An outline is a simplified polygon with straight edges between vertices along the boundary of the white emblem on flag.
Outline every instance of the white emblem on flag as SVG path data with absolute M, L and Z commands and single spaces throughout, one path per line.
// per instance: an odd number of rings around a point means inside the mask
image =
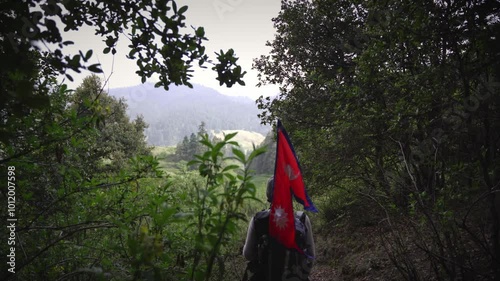
M 287 214 L 281 206 L 279 206 L 274 210 L 273 220 L 276 226 L 282 230 L 282 229 L 286 228 L 286 227 L 288 220 Z
M 300 175 L 300 171 L 296 174 L 295 175 L 293 169 L 288 163 L 285 167 L 285 172 L 290 180 L 294 180 L 298 178 Z

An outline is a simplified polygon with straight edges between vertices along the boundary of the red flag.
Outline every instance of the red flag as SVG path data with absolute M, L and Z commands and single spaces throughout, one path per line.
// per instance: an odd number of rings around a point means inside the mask
M 274 178 L 274 186 L 269 225 L 269 231 L 270 235 L 287 248 L 296 249 L 302 253 L 302 251 L 297 245 L 295 241 L 295 229 L 294 214 L 292 200 L 292 194 L 298 202 L 302 204 L 306 209 L 317 213 L 317 210 L 307 194 L 304 183 L 299 163 L 289 138 L 284 128 L 278 119 L 277 132 L 277 145 Z

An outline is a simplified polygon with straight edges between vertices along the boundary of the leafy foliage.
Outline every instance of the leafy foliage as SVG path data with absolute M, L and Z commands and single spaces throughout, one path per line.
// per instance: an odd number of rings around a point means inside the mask
M 276 100 L 261 97 L 258 101 L 263 122 L 268 123 L 280 116 L 292 134 L 308 179 L 317 194 L 345 196 L 336 189 L 343 189 L 356 194 L 355 200 L 351 198 L 344 207 L 354 209 L 360 207 L 350 203 L 372 201 L 381 211 L 369 213 L 375 223 L 384 219 L 391 234 L 388 240 L 391 258 L 406 280 L 418 280 L 433 277 L 440 279 L 500 278 L 498 259 L 500 255 L 500 207 L 498 203 L 498 141 L 499 65 L 498 54 L 499 38 L 498 3 L 494 1 L 473 2 L 467 1 L 437 1 L 426 3 L 331 0 L 314 1 L 282 1 L 282 12 L 273 20 L 278 34 L 268 45 L 272 48 L 271 53 L 256 60 L 254 65 L 260 72 L 261 83 L 281 84 L 281 93 Z M 409 246 L 402 244 L 400 226 L 413 228 L 413 250 L 427 257 L 433 272 L 418 271 L 415 261 L 409 260 Z M 343 214 L 352 214 L 339 206 Z
M 101 117 L 95 125 L 96 130 L 95 139 L 87 138 L 87 150 L 88 156 L 79 161 L 94 161 L 88 167 L 99 167 L 98 161 L 104 161 L 106 166 L 98 171 L 103 172 L 108 168 L 112 167 L 116 173 L 125 166 L 127 160 L 137 155 L 146 155 L 150 153 L 145 140 L 144 131 L 148 126 L 140 115 L 131 123 L 126 113 L 127 106 L 123 100 L 118 100 L 110 96 L 103 90 L 103 86 L 100 79 L 97 76 L 93 75 L 84 79 L 81 86 L 77 88 L 71 97 L 71 103 L 73 108 L 78 112 L 77 117 L 85 115 L 95 115 Z
M 0 57 L 4 62 L 0 68 L 0 157 L 0 163 L 9 167 L 11 174 L 15 171 L 16 196 L 15 213 L 19 218 L 15 226 L 16 275 L 2 270 L 2 280 L 62 280 L 66 279 L 147 280 L 193 280 L 193 272 L 208 272 L 209 279 L 214 259 L 220 257 L 221 246 L 227 245 L 227 234 L 235 230 L 227 226 L 240 218 L 238 210 L 242 200 L 252 196 L 251 178 L 245 169 L 233 176 L 230 185 L 221 180 L 216 183 L 226 187 L 238 186 L 242 192 L 228 194 L 220 202 L 236 200 L 227 213 L 220 211 L 220 217 L 224 216 L 226 226 L 204 230 L 225 238 L 208 249 L 197 247 L 198 230 L 186 235 L 187 225 L 206 213 L 195 212 L 198 207 L 193 205 L 189 187 L 203 180 L 192 174 L 172 180 L 164 175 L 156 158 L 151 155 L 145 143 L 144 129 L 148 126 L 140 116 L 132 122 L 127 118 L 125 102 L 108 96 L 97 76 L 89 76 L 75 92 L 56 82 L 56 76 L 63 73 L 71 81 L 70 71 L 101 72 L 99 65 L 88 65 L 92 50 L 73 55 L 65 54 L 64 47 L 72 43 L 63 39 L 56 21 L 60 21 L 66 30 L 77 30 L 83 26 L 95 26 L 97 35 L 103 37 L 106 46 L 102 52 L 115 54 L 117 42 L 123 34 L 131 41 L 129 57 L 136 60 L 139 68 L 137 73 L 144 80 L 157 74 L 161 81 L 155 86 L 167 89 L 170 84 L 190 86 L 191 66 L 196 62 L 202 66 L 208 62 L 218 69 L 220 82 L 229 86 L 240 82 L 244 74 L 236 63 L 233 50 L 221 55 L 222 65 L 209 61 L 202 44 L 205 39 L 203 28 L 196 28 L 193 34 L 183 33 L 186 7 L 178 7 L 174 1 L 137 1 L 133 2 L 99 1 L 36 1 L 2 2 L 0 16 Z M 193 262 L 194 253 L 211 253 L 207 263 Z M 213 171 L 227 179 L 235 167 L 228 166 L 222 171 Z M 0 247 L 2 253 L 12 251 L 5 242 Z M 52 51 L 43 51 L 42 45 L 53 47 Z M 229 137 L 224 144 L 213 146 L 220 148 L 229 143 Z M 246 166 L 250 160 L 242 159 L 241 164 Z M 221 164 L 218 153 L 213 160 Z M 185 271 L 187 261 L 191 266 L 189 272 Z M 7 222 L 7 213 L 0 216 Z M 2 191 L 2 198 L 8 194 Z
M 195 160 L 191 161 L 188 165 L 197 165 L 200 175 L 206 180 L 203 186 L 195 185 L 195 191 L 193 204 L 195 221 L 191 224 L 196 230 L 193 266 L 191 272 L 191 278 L 197 280 L 209 280 L 222 248 L 228 246 L 234 234 L 239 234 L 236 222 L 240 220 L 246 220 L 246 215 L 241 212 L 244 201 L 250 199 L 256 199 L 256 187 L 253 182 L 249 167 L 254 158 L 263 153 L 265 149 L 255 149 L 248 157 L 239 149 L 233 147 L 232 151 L 235 156 L 230 158 L 225 156 L 223 152 L 226 145 L 237 146 L 237 143 L 230 141 L 237 133 L 226 135 L 222 142 L 214 143 L 210 142 L 207 134 L 202 137 L 201 143 L 207 147 L 207 151 L 201 155 L 197 155 Z M 229 159 L 237 160 L 238 165 L 226 164 Z M 204 266 L 198 266 L 204 258 Z
M 202 154 L 205 150 L 205 146 L 200 142 L 201 138 L 207 133 L 204 122 L 201 122 L 198 128 L 198 133 L 191 133 L 190 137 L 185 136 L 182 142 L 176 146 L 175 156 L 179 161 L 183 160 L 185 161 L 189 161 L 194 158 L 194 156 L 198 154 Z
M 199 165 L 199 176 L 193 173 L 168 177 L 160 170 L 158 160 L 150 155 L 144 144 L 144 125 L 138 120 L 130 122 L 126 116 L 123 103 L 107 96 L 97 77 L 91 76 L 72 94 L 63 87 L 57 87 L 50 97 L 54 107 L 48 112 L 37 112 L 23 120 L 27 127 L 18 127 L 20 136 L 35 132 L 43 146 L 26 154 L 26 149 L 35 139 L 19 137 L 15 146 L 9 146 L 2 157 L 7 165 L 16 167 L 18 202 L 15 209 L 21 219 L 16 232 L 18 253 L 16 263 L 16 274 L 4 277 L 35 280 L 79 279 L 142 280 L 209 280 L 214 268 L 222 275 L 225 269 L 217 266 L 239 230 L 237 222 L 247 218 L 240 210 L 244 201 L 255 198 L 255 188 L 248 168 L 252 160 L 264 151 L 260 149 L 245 157 L 229 134 L 220 142 L 212 144 L 204 134 L 202 142 L 206 149 L 192 164 Z M 55 114 L 52 123 L 36 126 L 41 114 Z M 232 160 L 222 154 L 227 146 L 231 146 L 238 157 Z M 56 141 L 47 144 L 46 139 L 51 140 L 57 136 Z M 2 244 L 3 253 L 7 246 Z
M 243 84 L 242 78 L 245 74 L 237 64 L 233 49 L 218 54 L 219 62 L 213 63 L 205 52 L 203 43 L 206 39 L 203 27 L 193 28 L 194 34 L 184 33 L 186 6 L 178 7 L 174 0 L 156 1 L 132 1 L 120 2 L 104 0 L 96 1 L 83 1 L 67 0 L 59 2 L 52 0 L 32 0 L 34 1 L 15 2 L 5 1 L 1 3 L 0 22 L 2 26 L 0 30 L 0 58 L 3 62 L 0 72 L 0 91 L 7 94 L 0 97 L 0 111 L 19 116 L 25 113 L 22 107 L 30 109 L 48 106 L 48 85 L 40 73 L 48 69 L 52 72 L 64 75 L 71 80 L 70 71 L 78 72 L 85 70 L 96 73 L 102 72 L 98 64 L 88 65 L 88 60 L 93 56 L 93 50 L 80 51 L 73 55 L 65 53 L 65 47 L 74 43 L 64 39 L 57 21 L 62 23 L 64 31 L 78 30 L 84 26 L 94 27 L 96 35 L 102 37 L 105 46 L 102 52 L 115 54 L 117 42 L 125 37 L 130 41 L 128 58 L 136 60 L 138 68 L 136 72 L 141 78 L 143 83 L 155 74 L 160 80 L 155 86 L 168 89 L 170 84 L 193 86 L 188 82 L 192 75 L 192 67 L 194 62 L 203 67 L 209 62 L 217 72 L 220 84 L 230 87 L 236 83 Z M 54 46 L 52 50 L 43 49 L 41 45 Z M 4 133 L 7 129 L 2 127 Z
M 274 173 L 276 154 L 276 141 L 273 130 L 266 135 L 266 136 L 263 142 L 258 146 L 259 148 L 264 147 L 266 148 L 266 153 L 256 158 L 251 165 L 251 169 L 255 171 L 258 174 L 272 174 Z

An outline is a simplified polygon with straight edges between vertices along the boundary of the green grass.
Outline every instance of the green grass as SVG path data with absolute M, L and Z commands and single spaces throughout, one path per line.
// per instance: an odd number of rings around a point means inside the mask
M 233 269 L 234 273 L 232 274 L 226 271 L 227 280 L 241 279 L 239 275 L 241 273 L 242 274 L 246 265 L 246 261 L 239 253 L 245 241 L 247 229 L 248 229 L 248 221 L 259 211 L 269 208 L 270 204 L 268 203 L 266 194 L 267 182 L 271 174 L 262 174 L 260 175 L 253 175 L 253 182 L 256 188 L 256 197 L 259 201 L 247 199 L 243 204 L 241 211 L 246 215 L 247 221 L 242 220 L 235 222 L 237 223 L 238 231 L 234 235 L 234 239 L 231 244 L 228 245 L 224 252 L 235 258 L 233 258 L 225 262 L 225 267 Z M 175 147 L 154 147 L 152 150 L 152 154 L 157 157 L 160 163 L 160 168 L 168 174 L 182 177 L 190 175 L 192 173 L 184 174 L 187 162 L 185 161 L 175 161 L 174 157 L 175 151 Z M 297 203 L 294 203 L 294 210 L 303 210 L 303 206 Z M 227 165 L 238 164 L 237 160 L 228 160 L 225 164 Z M 313 219 L 314 225 L 320 225 L 319 220 L 319 216 L 317 219 Z M 309 213 L 307 214 L 315 216 Z
M 176 147 L 174 146 L 170 146 L 166 147 L 162 146 L 154 146 L 151 151 L 153 156 L 157 157 L 160 164 L 161 169 L 168 174 L 174 174 L 179 173 L 183 170 L 186 165 L 185 161 L 178 162 L 174 160 L 175 151 Z
M 267 202 L 266 191 L 267 186 L 267 182 L 271 175 L 255 175 L 253 179 L 254 179 L 254 182 L 257 188 L 256 197 L 263 201 Z
M 154 146 L 152 149 L 152 154 L 155 156 L 161 156 L 162 154 L 169 155 L 173 155 L 175 152 L 176 147 L 174 146 L 170 146 L 166 147 L 162 146 Z
M 160 168 L 168 174 L 174 175 L 179 174 L 186 168 L 186 161 L 182 161 L 178 162 L 173 160 L 173 157 L 175 153 L 175 147 L 173 146 L 167 147 L 157 146 L 152 148 L 152 154 L 158 158 L 160 164 Z M 247 214 L 248 218 L 252 217 L 255 213 L 261 210 L 265 209 L 269 207 L 269 203 L 267 202 L 266 191 L 266 187 L 268 179 L 272 175 L 254 175 L 253 180 L 256 186 L 256 197 L 263 202 L 259 202 L 254 200 L 247 200 L 244 205 L 244 212 Z M 226 164 L 237 164 L 236 161 L 230 161 Z
M 271 175 L 254 175 L 253 180 L 256 187 L 256 198 L 263 202 L 259 202 L 254 200 L 247 200 L 243 207 L 244 211 L 247 215 L 248 218 L 252 217 L 256 212 L 260 211 L 269 207 L 269 203 L 267 201 L 266 190 L 267 182 L 270 176 Z

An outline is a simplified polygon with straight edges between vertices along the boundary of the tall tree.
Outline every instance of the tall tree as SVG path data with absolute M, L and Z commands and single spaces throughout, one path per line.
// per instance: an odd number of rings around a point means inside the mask
M 49 95 L 51 107 L 32 112 L 16 121 L 17 127 L 14 142 L 1 151 L 2 159 L 15 175 L 10 181 L 16 186 L 15 193 L 14 214 L 22 218 L 15 224 L 16 244 L 12 245 L 16 249 L 15 274 L 7 275 L 6 271 L 2 272 L 2 280 L 15 276 L 22 279 L 49 280 L 92 267 L 90 261 L 104 261 L 100 256 L 110 236 L 101 233 L 105 230 L 118 227 L 112 221 L 111 217 L 121 213 L 123 197 L 130 189 L 124 188 L 124 184 L 153 173 L 154 162 L 151 157 L 142 161 L 140 157 L 147 157 L 148 152 L 144 139 L 144 123 L 139 119 L 132 123 L 126 116 L 124 104 L 106 95 L 99 80 L 95 75 L 86 79 L 72 96 L 65 87 L 54 85 Z M 99 251 L 89 251 L 90 247 L 95 247 L 98 239 L 89 232 L 102 234 L 103 244 Z M 4 245 L 1 252 L 7 252 Z M 134 163 L 133 158 L 139 158 Z M 6 214 L 1 217 L 6 220 Z M 2 195 L 8 195 L 2 191 Z
M 188 152 L 189 140 L 187 136 L 184 136 L 183 140 L 181 143 L 177 144 L 175 153 L 176 155 L 176 159 L 179 160 L 183 160 L 187 159 L 189 154 Z
M 79 86 L 71 97 L 73 106 L 80 115 L 97 115 L 101 117 L 100 122 L 96 123 L 95 128 L 97 129 L 95 138 L 89 138 L 88 152 L 92 157 L 86 157 L 85 161 L 93 161 L 93 167 L 104 166 L 103 161 L 107 164 L 104 165 L 116 172 L 123 168 L 129 159 L 137 155 L 146 155 L 150 153 L 146 143 L 144 132 L 147 126 L 142 117 L 138 116 L 135 120 L 131 122 L 128 117 L 126 111 L 127 106 L 123 100 L 119 100 L 110 96 L 104 91 L 104 87 L 99 77 L 94 74 L 84 79 L 81 86 Z
M 260 72 L 261 83 L 281 84 L 281 94 L 274 100 L 261 97 L 258 101 L 263 122 L 270 122 L 279 116 L 290 130 L 308 178 L 317 192 L 326 192 L 339 187 L 376 199 L 380 203 L 398 207 L 404 213 L 416 211 L 420 218 L 406 217 L 411 221 L 427 221 L 426 228 L 416 228 L 417 245 L 432 263 L 438 278 L 456 279 L 484 275 L 499 279 L 500 227 L 498 196 L 499 166 L 498 108 L 500 99 L 497 81 L 500 77 L 499 66 L 500 23 L 498 19 L 500 8 L 498 1 L 438 1 L 422 3 L 395 1 L 378 1 L 319 0 L 315 1 L 282 1 L 282 12 L 273 20 L 278 34 L 268 45 L 272 48 L 271 53 L 256 60 L 254 65 Z M 430 273 L 420 272 L 416 270 L 400 270 L 407 279 L 424 278 Z M 483 234 L 478 229 L 477 220 L 487 221 Z M 479 260 L 492 265 L 487 269 L 482 268 Z M 399 261 L 408 257 L 398 256 Z M 486 259 L 479 258 L 478 251 Z M 471 219 L 472 212 L 477 222 Z
M 176 150 L 176 157 L 178 160 L 191 161 L 195 155 L 202 154 L 204 153 L 206 148 L 199 142 L 204 136 L 208 135 L 207 131 L 205 127 L 205 123 L 203 120 L 198 127 L 198 131 L 196 133 L 192 132 L 189 137 L 184 135 L 183 141 L 177 145 Z
M 2 253 L 17 251 L 13 271 L 2 271 L 0 279 L 50 280 L 75 278 L 92 279 L 113 276 L 118 279 L 149 278 L 140 275 L 144 267 L 153 268 L 152 260 L 161 259 L 163 263 L 172 258 L 162 251 L 161 235 L 165 221 L 177 212 L 177 207 L 161 206 L 155 202 L 168 200 L 165 194 L 166 184 L 161 182 L 142 190 L 140 178 L 161 176 L 158 163 L 148 152 L 145 146 L 143 130 L 147 126 L 141 118 L 131 122 L 126 116 L 124 103 L 106 96 L 97 78 L 91 76 L 73 94 L 66 86 L 57 84 L 56 76 L 62 74 L 71 80 L 71 71 L 101 72 L 99 65 L 88 65 L 94 50 L 83 50 L 76 54 L 68 54 L 65 47 L 73 43 L 64 39 L 59 22 L 64 30 L 78 30 L 84 26 L 91 26 L 104 42 L 103 52 L 116 54 L 116 43 L 124 37 L 130 40 L 128 58 L 136 60 L 138 67 L 137 73 L 143 81 L 156 74 L 160 80 L 155 86 L 167 89 L 170 84 L 191 86 L 192 65 L 211 66 L 217 72 L 220 85 L 244 84 L 242 78 L 244 74 L 231 49 L 217 54 L 217 62 L 211 62 L 202 43 L 206 40 L 202 26 L 185 32 L 185 13 L 188 6 L 178 7 L 174 1 L 73 1 L 34 0 L 17 2 L 0 1 L 0 58 L 3 62 L 0 68 L 0 162 L 8 167 L 10 184 L 16 184 L 15 214 L 21 217 L 11 235 L 16 234 L 15 247 L 9 248 L 5 243 L 0 246 Z M 146 235 L 141 226 L 145 221 L 148 213 L 147 220 L 156 222 L 154 236 Z M 8 192 L 1 190 L 3 197 L 13 197 Z M 2 214 L 2 220 L 7 221 L 7 214 Z
M 130 41 L 127 57 L 136 60 L 138 68 L 136 72 L 144 82 L 155 74 L 160 79 L 156 86 L 168 89 L 169 84 L 193 86 L 188 82 L 192 75 L 192 67 L 194 63 L 206 67 L 207 63 L 213 65 L 212 69 L 217 72 L 220 84 L 230 87 L 237 83 L 243 85 L 242 77 L 246 74 L 239 65 L 232 49 L 217 54 L 217 62 L 213 63 L 205 52 L 203 43 L 206 39 L 203 27 L 193 28 L 193 33 L 185 32 L 185 13 L 188 6 L 178 7 L 174 0 L 158 1 L 135 1 L 119 2 L 106 0 L 92 1 L 82 1 L 68 0 L 59 2 L 51 0 L 32 0 L 21 2 L 3 1 L 0 5 L 1 9 L 0 18 L 0 59 L 4 62 L 0 68 L 0 91 L 7 94 L 0 96 L 0 111 L 17 116 L 24 114 L 21 108 L 26 107 L 31 109 L 49 106 L 47 93 L 48 82 L 38 77 L 38 73 L 46 68 L 66 76 L 72 81 L 70 71 L 78 72 L 85 70 L 97 73 L 102 72 L 98 64 L 89 65 L 88 61 L 93 54 L 93 50 L 80 50 L 78 54 L 68 54 L 64 47 L 74 43 L 65 39 L 57 20 L 62 23 L 64 31 L 77 30 L 84 26 L 94 27 L 96 35 L 101 37 L 105 45 L 102 52 L 115 54 L 117 42 L 125 37 Z M 52 50 L 40 46 L 52 45 Z M 0 127 L 3 132 L 6 128 Z M 5 142 L 3 137 L 0 141 Z

